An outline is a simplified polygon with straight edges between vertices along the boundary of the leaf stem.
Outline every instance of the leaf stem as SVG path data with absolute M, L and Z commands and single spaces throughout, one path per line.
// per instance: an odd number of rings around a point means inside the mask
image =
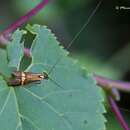
M 117 119 L 121 126 L 124 130 L 130 130 L 130 129 L 125 120 L 123 117 L 123 116 L 118 107 L 116 103 L 110 95 L 108 98 L 111 108 Z
M 113 98 L 113 95 L 118 97 L 115 97 L 115 99 L 119 99 L 119 97 L 118 90 L 126 92 L 130 92 L 130 82 L 119 81 L 115 80 L 108 79 L 104 77 L 96 75 L 94 75 L 95 81 L 96 79 L 97 85 L 98 85 L 107 91 L 110 90 L 111 90 L 111 94 L 112 96 L 109 95 L 108 98 L 108 100 L 112 110 L 121 126 L 124 130 L 130 130 L 130 129 L 127 124 L 124 118 L 123 117 L 123 116 L 118 107 L 116 103 Z
M 95 81 L 96 79 L 97 85 L 98 85 L 102 87 L 107 90 L 109 89 L 116 88 L 118 90 L 125 92 L 130 92 L 130 82 L 127 82 L 115 80 L 108 79 L 104 77 L 98 75 L 94 75 Z
M 41 10 L 42 10 L 49 1 L 50 0 L 42 0 L 38 5 L 31 10 L 25 15 L 21 17 L 15 22 L 8 27 L 8 28 L 4 30 L 0 36 L 0 43 L 4 45 L 5 45 L 9 42 L 7 41 L 10 41 L 11 36 L 14 31 L 25 23 L 31 18 L 33 18 L 31 17 L 35 15 Z

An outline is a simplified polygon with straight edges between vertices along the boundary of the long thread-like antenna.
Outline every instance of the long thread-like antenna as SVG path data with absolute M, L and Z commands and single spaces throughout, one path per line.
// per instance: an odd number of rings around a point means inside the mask
M 100 6 L 102 2 L 102 1 L 102 0 L 98 2 L 100 3 L 98 3 L 93 11 L 88 18 L 85 23 L 81 28 L 79 31 L 78 33 L 77 31 L 77 33 L 74 37 L 69 44 L 66 49 L 69 49 L 72 45 L 74 42 L 79 36 L 87 26 L 90 22 L 92 18 L 95 14 Z M 56 60 L 56 62 L 52 67 L 48 73 L 48 75 L 51 73 L 56 66 L 61 60 L 62 58 L 62 56 L 60 57 Z
M 61 85 L 56 82 L 56 81 L 49 77 L 50 80 L 57 86 L 62 89 L 64 89 Z

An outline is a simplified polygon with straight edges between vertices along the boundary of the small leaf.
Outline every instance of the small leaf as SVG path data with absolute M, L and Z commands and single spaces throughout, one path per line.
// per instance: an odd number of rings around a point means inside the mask
M 20 63 L 21 60 L 24 54 L 23 48 L 24 50 L 24 44 L 22 43 L 20 43 L 23 33 L 23 31 L 17 30 L 13 35 L 13 39 L 12 37 L 13 40 L 8 44 L 7 49 L 8 56 L 9 62 L 9 66 L 15 68 L 19 69 Z

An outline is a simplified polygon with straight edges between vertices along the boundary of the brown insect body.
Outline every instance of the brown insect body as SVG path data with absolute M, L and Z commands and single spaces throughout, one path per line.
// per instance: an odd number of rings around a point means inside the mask
M 40 73 L 25 72 L 19 71 L 16 71 L 12 72 L 12 77 L 9 79 L 8 84 L 8 85 L 12 86 L 16 86 L 25 85 L 29 83 L 38 82 L 44 79 L 48 79 L 48 77 L 47 73 L 43 72 L 42 74 Z

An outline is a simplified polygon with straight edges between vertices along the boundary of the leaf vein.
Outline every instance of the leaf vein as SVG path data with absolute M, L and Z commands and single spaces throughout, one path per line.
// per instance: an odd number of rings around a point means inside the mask
M 13 90 L 14 96 L 15 98 L 16 108 L 18 116 L 20 115 L 20 113 L 19 104 L 18 106 L 16 95 L 14 89 Z M 16 130 L 17 130 L 17 127 L 18 129 L 20 125 L 22 130 L 23 130 L 22 126 L 22 122 L 20 116 L 19 119 L 18 123 L 16 127 Z
M 59 118 L 60 117 L 64 120 L 66 121 L 66 125 L 70 128 L 72 129 L 70 130 L 73 130 L 72 125 L 73 124 L 69 124 L 71 123 L 63 116 L 64 114 L 57 111 L 54 107 L 55 106 L 53 106 L 49 103 L 47 101 L 43 101 L 42 98 L 37 95 L 29 90 L 25 88 L 24 88 L 27 92 L 36 98 L 42 102 L 40 103 L 43 103 L 47 105 L 55 114 L 56 112 L 56 116 L 57 114 Z
M 1 116 L 6 106 L 10 96 L 11 91 L 9 91 L 6 98 L 2 108 L 1 108 L 0 112 L 0 116 Z
M 71 90 L 64 90 L 60 91 L 62 90 L 58 91 L 52 92 L 43 97 L 42 96 L 42 100 L 43 100 L 53 95 L 54 94 L 67 93 L 75 93 L 82 92 L 82 90 L 76 89 L 78 90 L 74 89 L 69 89 Z
M 26 116 L 22 114 L 20 114 L 21 118 L 25 119 L 27 121 L 31 124 L 32 124 L 34 128 L 37 128 L 37 130 L 41 130 L 40 129 L 31 119 Z

